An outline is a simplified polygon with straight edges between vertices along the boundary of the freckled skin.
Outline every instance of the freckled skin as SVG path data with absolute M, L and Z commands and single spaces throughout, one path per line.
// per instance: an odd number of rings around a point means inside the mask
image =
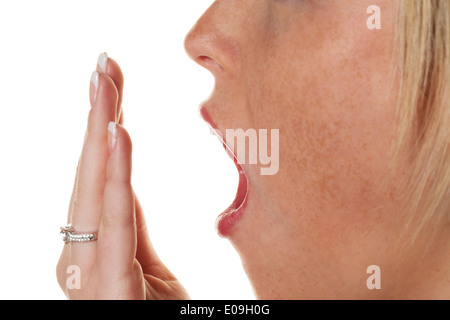
M 187 37 L 186 46 L 190 56 L 207 55 L 223 66 L 223 73 L 212 70 L 216 80 L 216 87 L 209 101 L 208 112 L 223 133 L 228 128 L 280 129 L 280 167 L 276 176 L 260 176 L 258 166 L 243 165 L 249 177 L 250 191 L 246 210 L 229 239 L 238 251 L 258 298 L 380 298 L 402 293 L 402 283 L 407 264 L 391 251 L 403 224 L 403 214 L 398 207 L 400 173 L 387 181 L 391 141 L 394 137 L 395 107 L 391 69 L 396 1 L 386 0 L 376 1 L 382 12 L 382 29 L 375 31 L 366 29 L 367 11 L 373 0 L 317 1 L 222 0 L 214 3 Z M 369 291 L 365 284 L 367 266 L 378 264 L 383 271 L 384 287 L 393 290 Z M 218 47 L 213 39 L 224 41 Z

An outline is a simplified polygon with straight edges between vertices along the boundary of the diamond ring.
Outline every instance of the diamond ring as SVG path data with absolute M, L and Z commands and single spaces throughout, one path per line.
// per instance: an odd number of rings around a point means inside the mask
M 97 240 L 97 233 L 76 233 L 73 227 L 69 225 L 68 226 L 64 226 L 60 228 L 60 234 L 61 240 L 65 242 L 66 244 L 72 242 L 86 242 L 93 241 Z

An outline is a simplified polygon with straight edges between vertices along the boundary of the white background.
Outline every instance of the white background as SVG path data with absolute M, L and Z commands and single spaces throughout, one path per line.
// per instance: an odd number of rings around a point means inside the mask
M 88 93 L 90 77 L 100 52 L 105 51 L 121 65 L 125 78 L 123 106 L 126 126 L 133 140 L 134 151 L 133 184 L 146 213 L 151 238 L 160 257 L 184 285 L 193 299 L 255 299 L 241 265 L 240 259 L 228 241 L 219 237 L 215 229 L 215 219 L 234 199 L 238 181 L 236 168 L 219 143 L 199 116 L 198 107 L 211 93 L 214 81 L 210 73 L 188 59 L 183 47 L 184 37 L 203 12 L 212 4 L 213 0 L 131 1 L 61 1 L 12 1 L 0 0 L 0 267 L 0 299 L 66 299 L 56 282 L 55 267 L 63 244 L 59 239 L 59 226 L 65 224 L 78 159 L 81 150 L 89 107 Z

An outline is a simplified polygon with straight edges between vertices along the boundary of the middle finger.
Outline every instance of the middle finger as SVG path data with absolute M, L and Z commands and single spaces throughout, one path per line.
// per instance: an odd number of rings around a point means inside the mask
M 94 72 L 92 76 L 91 85 L 91 99 L 92 107 L 89 113 L 87 129 L 85 141 L 80 159 L 77 179 L 76 194 L 73 201 L 71 223 L 75 230 L 79 232 L 90 232 L 97 231 L 100 219 L 105 179 L 106 165 L 108 157 L 107 136 L 107 129 L 109 121 L 115 121 L 119 95 L 113 80 L 107 74 Z

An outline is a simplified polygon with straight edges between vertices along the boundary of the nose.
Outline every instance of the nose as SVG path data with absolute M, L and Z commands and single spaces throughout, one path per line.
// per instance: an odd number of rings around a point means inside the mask
M 240 24 L 233 18 L 232 9 L 228 2 L 219 1 L 215 1 L 196 23 L 188 34 L 185 39 L 185 49 L 189 56 L 196 62 L 210 71 L 216 77 L 237 72 L 239 65 L 239 44 L 236 31 L 236 26 Z

